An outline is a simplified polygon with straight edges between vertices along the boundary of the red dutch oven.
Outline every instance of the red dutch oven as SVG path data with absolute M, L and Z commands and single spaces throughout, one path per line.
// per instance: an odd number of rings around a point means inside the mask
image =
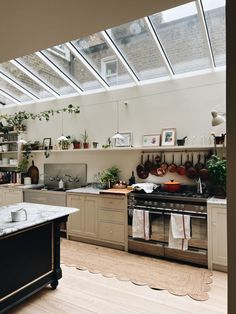
M 181 187 L 181 184 L 180 183 L 173 180 L 168 181 L 170 182 L 165 182 L 163 186 L 163 189 L 167 192 L 176 192 L 180 191 Z

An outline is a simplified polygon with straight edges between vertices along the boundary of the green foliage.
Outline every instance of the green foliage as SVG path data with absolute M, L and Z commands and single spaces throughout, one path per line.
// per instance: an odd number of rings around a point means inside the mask
M 119 177 L 120 171 L 116 166 L 113 166 L 103 171 L 100 177 L 100 182 L 102 183 L 106 183 L 111 182 L 112 185 L 119 181 Z
M 30 142 L 28 142 L 22 146 L 22 150 L 23 150 L 22 154 L 22 158 L 17 168 L 17 171 L 20 172 L 26 172 L 28 167 L 29 161 L 30 156 L 31 158 L 32 147 L 32 143 Z
M 0 115 L 0 119 L 5 127 L 15 127 L 18 131 L 22 129 L 23 122 L 29 119 L 35 120 L 37 119 L 40 121 L 44 120 L 49 121 L 50 117 L 54 115 L 55 114 L 59 114 L 63 112 L 66 112 L 72 114 L 76 114 L 80 113 L 80 111 L 79 106 L 74 106 L 71 104 L 66 107 L 61 109 L 55 110 L 52 109 L 44 111 L 41 112 L 36 114 L 25 111 L 20 111 L 15 113 L 11 115 L 5 114 Z
M 86 130 L 86 128 L 83 134 L 81 134 L 81 137 L 84 143 L 87 143 L 88 139 L 88 134 Z
M 207 167 L 209 172 L 209 176 L 215 185 L 219 185 L 223 187 L 226 187 L 226 179 L 227 163 L 226 159 L 222 159 L 215 155 L 212 155 L 210 159 L 207 162 Z

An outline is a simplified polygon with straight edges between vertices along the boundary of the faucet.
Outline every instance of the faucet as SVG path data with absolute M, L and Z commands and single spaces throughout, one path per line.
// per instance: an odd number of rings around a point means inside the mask
M 197 193 L 199 194 L 203 194 L 203 192 L 201 178 L 199 177 L 197 181 L 196 179 L 197 185 Z

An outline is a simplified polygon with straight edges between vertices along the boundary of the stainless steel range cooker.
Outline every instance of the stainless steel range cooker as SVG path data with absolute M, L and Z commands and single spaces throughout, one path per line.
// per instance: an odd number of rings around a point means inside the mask
M 129 237 L 128 242 L 128 247 L 129 251 L 134 251 L 149 255 L 163 257 L 186 262 L 207 266 L 207 199 L 210 194 L 198 194 L 194 192 L 192 187 L 186 186 L 181 192 L 175 193 L 168 193 L 160 190 L 156 190 L 152 193 L 148 194 L 144 192 L 131 192 L 128 201 L 128 233 Z M 170 248 L 168 247 L 169 239 L 169 230 L 171 213 L 190 215 L 190 220 L 191 238 L 188 242 L 188 248 L 186 251 Z M 134 209 L 144 210 L 149 212 L 149 240 L 142 239 L 133 237 L 132 232 L 133 213 Z

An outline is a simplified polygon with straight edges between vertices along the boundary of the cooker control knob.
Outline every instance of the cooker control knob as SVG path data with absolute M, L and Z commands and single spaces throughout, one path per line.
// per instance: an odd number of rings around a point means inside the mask
M 172 203 L 170 203 L 170 207 L 173 208 L 174 206 L 174 204 Z
M 154 202 L 154 206 L 158 206 L 158 202 Z
M 148 203 L 151 207 L 152 205 L 152 201 L 149 201 Z
M 184 204 L 181 204 L 180 207 L 182 209 L 186 208 L 185 207 Z
M 180 204 L 176 204 L 176 208 L 180 208 Z
M 162 207 L 166 207 L 166 203 L 162 202 L 164 203 L 161 203 Z
M 199 206 L 196 205 L 194 206 L 196 211 L 200 210 L 199 209 Z
M 200 211 L 204 211 L 204 206 L 200 206 L 199 210 L 200 208 Z
M 144 201 L 144 205 L 148 205 L 148 201 Z

